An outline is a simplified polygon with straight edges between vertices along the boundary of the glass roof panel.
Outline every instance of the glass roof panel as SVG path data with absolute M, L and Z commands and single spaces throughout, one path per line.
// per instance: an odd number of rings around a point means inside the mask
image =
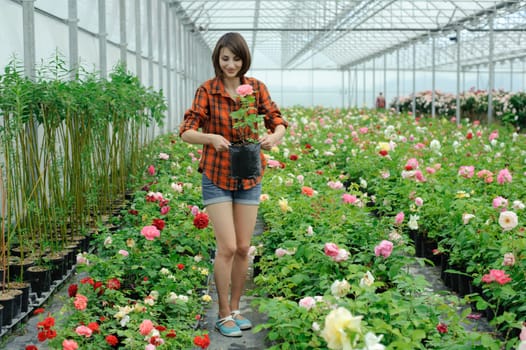
M 200 35 L 211 49 L 222 34 L 229 31 L 238 31 L 245 37 L 254 55 L 253 69 L 277 68 L 286 69 L 304 68 L 323 69 L 346 69 L 359 64 L 370 64 L 374 60 L 385 55 L 389 57 L 386 63 L 389 67 L 396 67 L 393 52 L 400 49 L 409 59 L 399 60 L 402 67 L 422 69 L 430 69 L 433 37 L 435 44 L 435 65 L 437 69 L 455 69 L 457 60 L 457 45 L 461 45 L 461 61 L 464 68 L 481 64 L 486 64 L 489 56 L 489 42 L 490 16 L 494 17 L 494 58 L 498 60 L 526 58 L 526 0 L 497 1 L 493 0 L 334 0 L 245 0 L 241 1 L 225 0 L 169 0 L 170 4 L 184 14 L 195 32 Z M 412 46 L 415 46 L 415 58 L 413 62 Z M 460 40 L 455 39 L 459 30 Z

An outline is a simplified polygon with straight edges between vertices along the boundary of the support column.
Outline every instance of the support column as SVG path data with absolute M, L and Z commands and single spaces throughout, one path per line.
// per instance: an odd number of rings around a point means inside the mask
M 401 49 L 397 48 L 396 53 L 396 66 L 397 64 L 396 71 L 396 78 L 397 82 L 396 95 L 396 110 L 399 115 L 400 111 L 400 50 Z
M 107 46 L 106 11 L 106 0 L 98 0 L 98 37 L 99 43 L 99 74 L 102 79 L 107 79 Z
M 164 2 L 162 0 L 158 0 L 157 14 L 156 18 L 157 18 L 158 52 L 158 78 L 159 82 L 158 88 L 164 90 L 163 67 L 163 31 L 162 22 L 163 6 Z
M 367 107 L 366 106 L 366 64 L 364 61 L 362 65 L 363 69 L 363 80 L 362 84 L 363 90 L 363 100 L 361 108 Z
M 147 6 L 146 10 L 147 12 L 147 23 L 148 57 L 148 83 L 149 87 L 153 87 L 154 80 L 153 79 L 153 37 L 152 4 L 152 0 L 147 0 Z
M 34 11 L 34 4 L 35 0 L 22 0 L 23 12 L 23 29 L 24 51 L 24 70 L 25 76 L 32 80 L 36 79 L 35 78 L 35 60 L 36 62 L 35 53 L 35 34 Z
M 127 42 L 126 19 L 126 4 L 125 0 L 119 0 L 119 8 L 120 30 L 120 61 L 126 68 L 127 64 Z
M 136 75 L 142 84 L 142 40 L 141 33 L 142 35 L 141 18 L 141 0 L 135 0 L 135 45 L 136 71 Z
M 376 106 L 376 91 L 375 87 L 376 81 L 376 58 L 373 58 L 372 64 L 373 62 L 372 73 L 372 108 L 375 108 Z
M 165 18 L 166 42 L 166 79 L 167 84 L 166 91 L 166 95 L 168 104 L 167 117 L 167 121 L 163 129 L 166 130 L 171 130 L 172 125 L 173 113 L 173 107 L 171 75 L 171 61 L 170 28 L 170 6 L 166 3 L 165 14 Z
M 386 53 L 384 53 L 383 68 L 383 93 L 386 103 L 386 108 L 388 108 L 388 104 L 387 81 L 387 57 Z
M 77 4 L 77 0 L 68 0 L 68 18 L 69 40 L 69 59 L 70 79 L 75 80 L 78 74 L 79 62 L 78 35 L 78 23 Z
M 456 41 L 457 55 L 456 60 L 457 58 L 456 77 L 456 122 L 458 126 L 460 123 L 460 119 L 461 115 L 460 110 L 460 76 L 460 64 L 461 56 L 460 58 L 461 50 L 460 44 L 461 42 L 460 33 L 460 29 L 456 28 Z
M 435 57 L 436 51 L 436 37 L 432 35 L 432 55 L 431 53 L 432 59 L 432 118 L 435 118 L 436 114 L 436 92 L 435 94 L 436 88 L 436 61 Z
M 412 110 L 413 118 L 417 118 L 416 111 L 416 61 L 416 43 L 413 43 L 412 50 L 412 58 L 413 62 L 412 73 Z
M 488 60 L 489 62 L 488 67 L 489 71 L 488 102 L 488 110 L 487 121 L 490 125 L 493 121 L 493 98 L 492 93 L 494 89 L 494 77 L 495 73 L 494 66 L 494 13 L 489 18 L 489 55 Z

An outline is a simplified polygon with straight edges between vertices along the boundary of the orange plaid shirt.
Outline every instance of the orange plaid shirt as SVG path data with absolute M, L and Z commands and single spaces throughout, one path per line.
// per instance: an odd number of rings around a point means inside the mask
M 216 77 L 205 82 L 197 90 L 192 105 L 184 114 L 184 119 L 179 129 L 179 135 L 190 129 L 196 130 L 201 129 L 203 133 L 219 134 L 232 143 L 240 140 L 239 130 L 233 128 L 230 113 L 240 108 L 239 99 L 233 100 L 226 91 L 222 79 Z M 230 159 L 229 152 L 217 152 L 212 145 L 203 145 L 203 150 L 199 165 L 198 171 L 205 174 L 214 184 L 225 190 L 249 189 L 255 186 L 260 182 L 262 176 L 252 179 L 237 180 L 230 177 Z M 287 122 L 282 118 L 280 110 L 272 100 L 265 85 L 257 79 L 248 77 L 242 77 L 241 84 L 250 84 L 255 92 L 257 108 L 257 114 L 263 114 L 265 127 L 272 133 L 277 125 L 288 126 Z M 261 176 L 263 174 L 266 163 L 263 153 L 261 153 L 262 167 Z M 255 134 L 251 136 L 252 138 L 256 138 Z

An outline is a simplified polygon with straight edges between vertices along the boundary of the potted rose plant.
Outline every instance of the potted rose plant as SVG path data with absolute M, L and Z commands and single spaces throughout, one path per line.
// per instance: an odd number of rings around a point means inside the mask
M 259 141 L 258 123 L 262 123 L 264 115 L 257 115 L 256 99 L 255 92 L 250 84 L 242 84 L 236 90 L 239 97 L 240 108 L 230 114 L 233 120 L 233 127 L 235 131 L 236 138 L 230 147 L 231 177 L 238 179 L 251 178 L 255 178 L 261 174 L 261 160 L 260 155 L 261 149 Z

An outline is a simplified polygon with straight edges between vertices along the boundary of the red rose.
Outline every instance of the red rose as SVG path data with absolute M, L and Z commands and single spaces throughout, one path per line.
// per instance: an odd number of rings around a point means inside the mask
M 120 281 L 116 278 L 111 278 L 113 279 L 109 279 L 106 284 L 108 289 L 119 290 L 121 286 Z
M 52 339 L 56 337 L 57 336 L 57 332 L 54 330 L 51 329 L 47 331 L 47 339 Z
M 99 326 L 100 325 L 96 322 L 91 322 L 87 325 L 89 326 L 87 327 L 91 329 L 93 333 L 98 333 L 100 331 Z
M 116 346 L 119 342 L 118 338 L 114 335 L 109 335 L 105 337 L 106 342 L 111 346 Z
M 27 345 L 25 348 L 25 350 L 38 350 L 38 347 L 34 345 Z
M 309 144 L 305 144 L 305 148 L 307 149 L 311 149 L 313 147 Z
M 386 156 L 388 155 L 388 151 L 387 150 L 383 150 L 383 149 L 379 151 L 379 154 L 382 156 Z
M 298 156 L 295 154 L 291 154 L 289 157 L 290 160 L 294 161 L 298 160 Z
M 177 267 L 179 270 L 183 270 L 185 266 L 185 265 L 181 263 L 177 265 Z
M 55 325 L 55 321 L 53 317 L 47 317 L 42 321 L 37 323 L 37 328 L 41 329 L 42 328 L 46 330 L 48 330 Z
M 128 212 L 129 214 L 137 216 L 135 215 L 138 215 L 138 211 L 134 209 L 130 209 Z
M 69 297 L 75 297 L 78 291 L 78 285 L 76 284 L 71 284 L 68 288 L 68 293 Z
M 197 346 L 201 347 L 202 349 L 206 349 L 210 344 L 210 340 L 208 334 L 204 334 L 203 336 L 196 336 L 194 339 L 194 344 Z
M 446 333 L 448 332 L 448 328 L 446 324 L 442 323 L 439 323 L 436 327 L 437 331 L 442 334 Z
M 94 280 L 90 277 L 86 277 L 84 278 L 83 278 L 79 281 L 83 284 L 89 284 L 93 285 L 95 284 Z
M 468 132 L 466 136 L 466 138 L 470 140 L 471 138 L 472 140 L 473 136 L 472 132 Z
M 207 227 L 209 222 L 208 215 L 205 213 L 201 213 L 203 212 L 199 213 L 194 217 L 193 223 L 195 227 L 199 229 L 203 229 Z
M 37 339 L 41 342 L 43 342 L 47 340 L 47 336 L 46 331 L 39 331 L 37 335 Z
M 45 309 L 43 308 L 38 308 L 34 310 L 33 313 L 35 315 L 37 315 L 45 312 Z
M 172 329 L 170 330 L 166 333 L 166 337 L 169 338 L 174 338 L 176 337 L 176 333 L 175 330 Z
M 152 225 L 156 227 L 159 231 L 163 230 L 163 229 L 165 226 L 165 221 L 161 219 L 156 219 L 158 218 L 154 219 Z

